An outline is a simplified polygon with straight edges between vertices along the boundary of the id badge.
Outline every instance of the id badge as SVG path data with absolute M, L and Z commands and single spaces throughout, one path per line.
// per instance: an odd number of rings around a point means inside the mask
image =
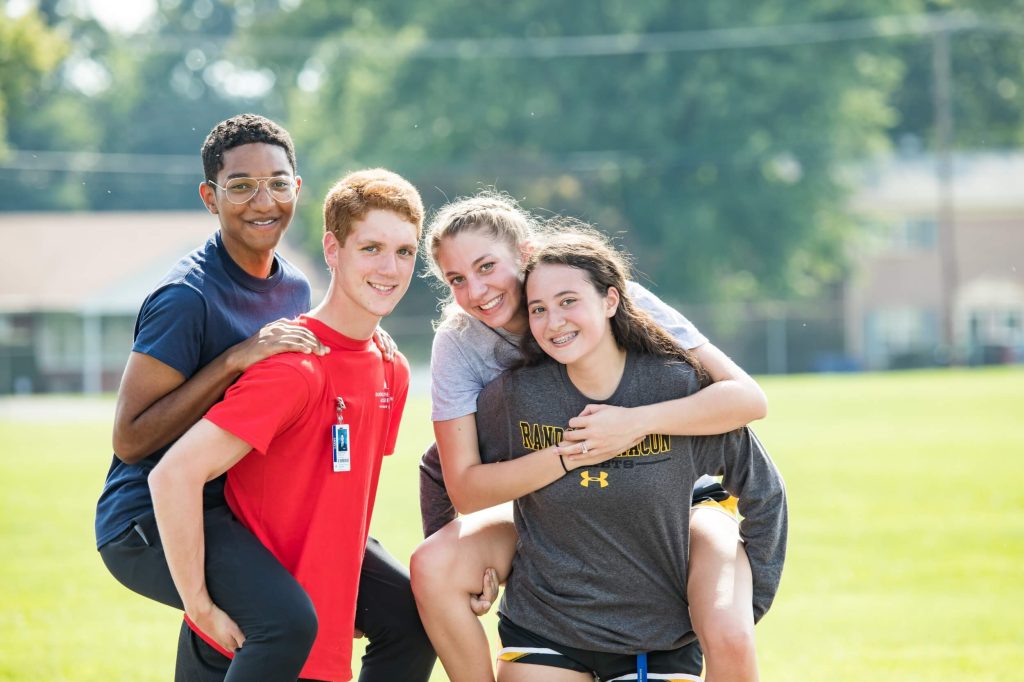
M 334 472 L 349 472 L 351 468 L 350 445 L 350 437 L 349 424 L 334 424 L 332 427 L 332 436 L 333 450 L 332 463 Z

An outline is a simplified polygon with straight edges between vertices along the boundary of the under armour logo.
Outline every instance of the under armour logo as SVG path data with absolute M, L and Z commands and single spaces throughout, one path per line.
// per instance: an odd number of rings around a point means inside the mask
M 601 488 L 607 487 L 609 485 L 608 480 L 608 472 L 602 472 L 597 476 L 589 476 L 589 470 L 585 470 L 581 472 L 581 478 L 580 485 L 583 487 L 589 487 L 590 483 L 594 482 L 598 483 Z

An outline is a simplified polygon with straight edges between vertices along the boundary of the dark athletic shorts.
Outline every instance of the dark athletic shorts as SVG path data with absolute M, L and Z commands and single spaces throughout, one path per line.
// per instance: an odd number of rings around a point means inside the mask
M 638 657 L 631 655 L 606 653 L 577 649 L 558 644 L 516 625 L 504 617 L 499 615 L 498 632 L 503 646 L 497 657 L 502 661 L 555 667 L 593 674 L 598 682 L 622 682 L 638 680 Z M 703 665 L 702 654 L 698 642 L 694 641 L 676 650 L 648 652 L 647 657 L 647 679 L 660 681 L 699 682 Z

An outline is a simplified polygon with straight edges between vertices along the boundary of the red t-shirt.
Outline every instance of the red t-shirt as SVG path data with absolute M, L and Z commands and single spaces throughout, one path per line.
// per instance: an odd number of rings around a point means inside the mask
M 372 341 L 357 341 L 344 336 L 319 321 L 305 316 L 299 320 L 332 350 L 324 357 L 293 353 L 275 355 L 249 368 L 206 415 L 208 420 L 250 444 L 253 449 L 229 470 L 225 490 L 229 506 L 241 522 L 252 531 L 306 590 L 317 610 L 319 631 L 301 676 L 324 680 L 351 680 L 351 653 L 359 578 L 383 454 L 392 454 L 409 386 L 409 366 L 401 354 L 388 364 Z M 343 419 L 350 427 L 351 471 L 333 472 L 331 426 L 337 422 L 337 395 L 344 399 Z

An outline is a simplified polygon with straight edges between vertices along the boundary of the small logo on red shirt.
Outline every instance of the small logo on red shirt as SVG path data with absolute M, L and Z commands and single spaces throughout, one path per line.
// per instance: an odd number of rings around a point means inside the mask
M 389 409 L 392 399 L 386 380 L 383 389 L 374 393 L 378 400 L 378 407 L 381 409 Z

